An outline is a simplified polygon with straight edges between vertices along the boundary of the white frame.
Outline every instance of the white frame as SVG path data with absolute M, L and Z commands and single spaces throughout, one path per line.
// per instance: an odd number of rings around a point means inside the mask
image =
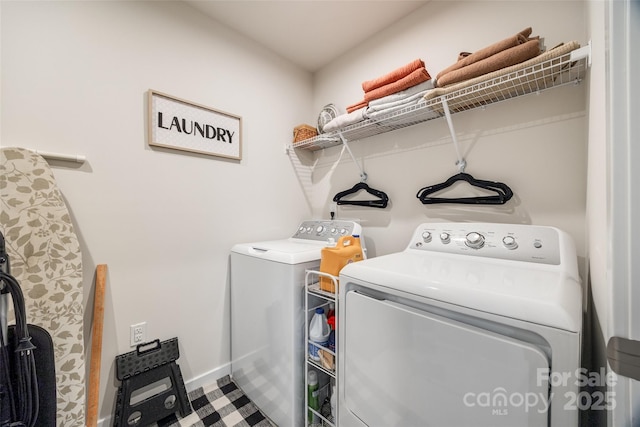
M 632 340 L 640 340 L 638 304 L 640 297 L 637 281 L 640 276 L 640 266 L 637 261 L 640 250 L 637 242 L 640 234 L 637 224 L 640 202 L 638 180 L 640 176 L 637 166 L 640 156 L 640 151 L 635 143 L 640 135 L 640 126 L 637 117 L 640 105 L 637 100 L 640 86 L 633 79 L 640 66 L 640 56 L 633 47 L 640 30 L 637 18 L 640 6 L 637 0 L 607 0 L 608 16 L 606 23 L 608 59 L 607 78 L 608 115 L 607 120 L 607 142 L 608 158 L 607 168 L 608 190 L 607 210 L 609 240 L 606 252 L 603 256 L 607 256 L 608 298 L 608 313 L 597 313 L 606 316 L 607 330 L 603 330 L 605 345 L 615 336 Z M 615 405 L 607 414 L 607 425 L 637 425 L 639 419 L 638 406 L 640 402 L 640 381 L 619 375 L 612 384 L 607 384 L 607 392 L 613 397 Z M 613 371 L 608 363 L 608 370 Z
M 148 141 L 149 145 L 239 160 L 242 158 L 242 117 L 188 101 L 150 89 L 148 93 Z M 189 125 L 189 132 L 185 131 Z

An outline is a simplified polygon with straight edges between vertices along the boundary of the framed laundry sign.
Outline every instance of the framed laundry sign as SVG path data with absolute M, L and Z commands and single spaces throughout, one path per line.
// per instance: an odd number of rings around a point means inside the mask
M 148 128 L 149 145 L 240 160 L 241 156 L 241 117 L 177 98 L 154 90 L 148 90 Z

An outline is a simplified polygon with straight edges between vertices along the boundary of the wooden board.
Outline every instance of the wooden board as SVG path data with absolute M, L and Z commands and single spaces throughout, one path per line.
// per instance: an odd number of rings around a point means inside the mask
M 100 381 L 101 359 L 104 312 L 104 301 L 106 281 L 107 264 L 101 264 L 96 266 L 96 279 L 92 331 L 90 369 L 87 414 L 86 427 L 96 427 L 98 418 L 99 393 Z

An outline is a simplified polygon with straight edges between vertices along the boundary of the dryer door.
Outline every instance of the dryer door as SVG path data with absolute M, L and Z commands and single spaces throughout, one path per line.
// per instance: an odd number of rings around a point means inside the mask
M 490 426 L 547 426 L 549 394 L 547 374 L 549 368 L 548 357 L 538 347 L 506 336 L 390 301 L 377 299 L 355 292 L 347 292 L 345 300 L 345 319 L 341 326 L 344 335 L 344 367 L 340 370 L 341 404 L 339 414 L 341 426 L 405 426 L 410 427 L 435 426 L 439 427 Z

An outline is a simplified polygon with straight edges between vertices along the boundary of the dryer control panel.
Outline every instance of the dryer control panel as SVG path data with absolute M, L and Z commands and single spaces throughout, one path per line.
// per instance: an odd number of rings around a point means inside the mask
M 329 242 L 336 242 L 341 236 L 358 235 L 362 235 L 362 230 L 361 225 L 354 221 L 344 220 L 308 220 L 302 222 L 295 233 L 291 238 L 298 239 L 311 240 Z
M 563 251 L 573 247 L 573 244 L 569 245 L 570 237 L 555 227 L 515 224 L 469 223 L 424 223 L 417 228 L 407 250 L 429 251 L 510 260 L 556 265 L 560 265 Z

